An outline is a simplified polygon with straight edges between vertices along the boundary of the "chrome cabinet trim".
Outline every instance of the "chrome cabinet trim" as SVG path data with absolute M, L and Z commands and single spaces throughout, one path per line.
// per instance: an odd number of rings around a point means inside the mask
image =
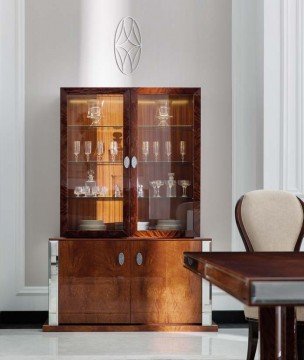
M 253 305 L 274 304 L 284 305 L 285 304 L 304 305 L 304 281 L 300 280 L 298 281 L 252 281 L 251 286 L 251 302 Z
M 57 240 L 50 240 L 48 245 L 49 253 L 48 261 L 49 283 L 48 305 L 49 317 L 49 325 L 58 325 L 58 273 L 59 257 L 59 253 L 58 248 L 59 244 Z
M 137 265 L 140 265 L 138 266 L 142 265 L 143 261 L 143 257 L 141 253 L 139 253 L 141 252 L 137 253 L 136 257 L 136 261 Z
M 212 325 L 212 286 L 210 282 L 204 279 L 202 279 L 202 325 L 204 326 L 208 326 Z M 212 252 L 212 244 L 211 240 L 207 240 L 209 241 L 203 241 L 202 244 L 202 251 L 205 252 Z
M 125 257 L 123 252 L 121 252 L 120 254 L 119 252 L 118 261 L 120 266 L 122 266 L 123 265 L 125 261 Z

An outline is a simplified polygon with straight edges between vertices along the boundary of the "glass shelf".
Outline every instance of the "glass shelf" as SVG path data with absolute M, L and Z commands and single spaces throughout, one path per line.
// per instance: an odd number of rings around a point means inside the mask
M 123 125 L 96 125 L 80 124 L 70 124 L 66 126 L 69 128 L 77 128 L 81 127 L 92 128 L 123 128 Z
M 122 201 L 125 199 L 122 197 L 103 197 L 95 196 L 97 197 L 91 196 L 86 197 L 84 196 L 78 196 L 80 197 L 70 195 L 70 196 L 67 197 L 70 199 L 83 200 L 87 200 L 104 201 Z
M 170 125 L 166 126 L 148 125 L 138 125 L 138 128 L 147 129 L 151 129 L 158 130 L 169 129 L 167 130 L 174 128 L 172 129 L 180 128 L 193 129 L 193 125 L 192 124 L 188 125 L 186 124 L 182 124 L 180 125 Z
M 148 161 L 141 160 L 137 163 L 142 164 L 174 164 L 189 165 L 193 165 L 193 162 L 187 161 L 169 161 L 165 160 L 155 161 L 148 160 Z
M 138 199 L 147 199 L 151 200 L 149 199 L 156 200 L 189 200 L 193 201 L 193 198 L 191 197 L 183 197 L 179 196 L 173 197 L 163 197 L 165 196 L 159 197 L 151 197 L 146 196 L 142 197 L 138 197 Z
M 75 161 L 68 161 L 69 164 L 89 164 L 106 165 L 122 165 L 123 163 L 121 162 L 103 161 L 100 162 L 95 160 L 90 161 L 82 160 L 77 161 L 73 160 Z

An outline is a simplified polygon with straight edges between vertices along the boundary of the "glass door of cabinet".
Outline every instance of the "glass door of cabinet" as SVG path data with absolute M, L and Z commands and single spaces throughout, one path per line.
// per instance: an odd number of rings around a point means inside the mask
M 136 94 L 136 113 L 132 115 L 137 118 L 136 129 L 132 127 L 132 135 L 136 137 L 136 147 L 130 152 L 136 155 L 137 163 L 132 176 L 137 198 L 135 208 L 137 224 L 133 224 L 133 231 L 140 236 L 178 237 L 185 236 L 192 237 L 199 234 L 200 172 L 200 89 L 137 89 Z
M 129 115 L 129 94 L 128 90 L 91 89 L 62 89 L 61 162 L 61 189 L 63 193 L 61 197 L 61 209 L 62 213 L 61 230 L 62 236 L 94 237 L 99 236 L 120 236 L 127 235 L 129 231 L 129 211 L 128 207 L 129 187 L 129 169 L 123 166 L 123 160 L 128 150 L 129 145 L 126 139 L 128 139 Z

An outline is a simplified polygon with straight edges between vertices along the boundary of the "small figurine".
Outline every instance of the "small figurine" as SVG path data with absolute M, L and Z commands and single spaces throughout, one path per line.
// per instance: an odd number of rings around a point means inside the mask
M 116 183 L 114 186 L 114 195 L 115 199 L 117 197 L 121 197 L 121 191 L 118 185 Z

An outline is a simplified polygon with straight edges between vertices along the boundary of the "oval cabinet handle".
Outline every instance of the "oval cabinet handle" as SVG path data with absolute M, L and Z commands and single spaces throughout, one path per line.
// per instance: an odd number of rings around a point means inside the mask
M 125 259 L 124 253 L 122 251 L 120 254 L 119 252 L 118 259 L 119 264 L 121 267 L 124 263 Z
M 141 253 L 139 251 L 136 256 L 136 261 L 137 265 L 140 265 L 138 266 L 142 265 L 143 261 L 143 257 Z
M 138 161 L 137 160 L 136 156 L 133 156 L 131 160 L 131 166 L 134 168 L 138 167 L 137 166 Z
M 129 168 L 130 164 L 130 159 L 127 155 L 124 159 L 124 166 L 125 168 Z

